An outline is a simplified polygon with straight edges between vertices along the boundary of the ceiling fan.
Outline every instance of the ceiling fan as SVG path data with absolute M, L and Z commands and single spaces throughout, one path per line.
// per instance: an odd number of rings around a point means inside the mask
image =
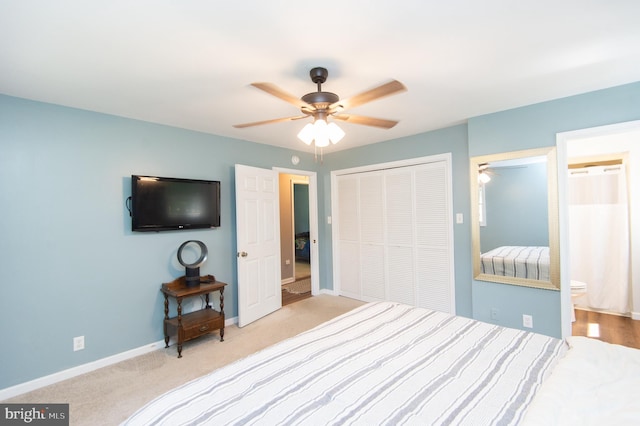
M 326 80 L 328 76 L 328 70 L 319 66 L 310 70 L 311 81 L 317 84 L 317 91 L 304 95 L 299 99 L 270 83 L 252 83 L 251 85 L 261 90 L 300 108 L 302 115 L 234 125 L 235 128 L 243 128 L 261 125 L 301 119 L 312 117 L 315 123 L 327 127 L 333 127 L 343 134 L 339 137 L 335 136 L 338 140 L 345 134 L 333 123 L 327 125 L 327 118 L 330 117 L 351 123 L 388 129 L 394 127 L 399 121 L 342 113 L 342 111 L 351 108 L 394 94 L 405 91 L 406 87 L 398 81 L 394 80 L 344 100 L 340 100 L 339 96 L 333 93 L 323 91 L 321 86 Z M 309 123 L 298 135 L 305 143 L 310 144 L 315 138 L 316 146 L 320 147 L 327 146 L 329 141 L 336 143 L 330 134 L 327 138 L 318 139 L 318 133 L 304 134 L 305 130 L 312 131 Z
M 478 181 L 483 184 L 488 183 L 491 179 L 491 175 L 493 175 L 493 170 L 490 169 L 490 167 L 489 163 L 480 163 L 482 164 L 478 164 Z

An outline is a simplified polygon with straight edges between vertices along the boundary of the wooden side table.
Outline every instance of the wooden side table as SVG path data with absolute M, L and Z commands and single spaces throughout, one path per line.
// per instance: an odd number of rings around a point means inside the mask
M 170 336 L 177 335 L 177 344 L 178 358 L 181 358 L 182 346 L 184 342 L 215 331 L 220 329 L 220 341 L 224 341 L 224 327 L 225 323 L 224 308 L 224 298 L 223 293 L 226 283 L 215 281 L 214 276 L 209 275 L 200 277 L 200 286 L 187 287 L 185 277 L 181 277 L 169 283 L 163 283 L 161 290 L 165 297 L 164 308 L 165 316 L 163 322 L 166 348 L 169 347 Z M 182 300 L 186 298 L 205 295 L 206 306 L 202 309 L 182 315 Z M 215 291 L 220 291 L 220 311 L 213 309 L 209 302 L 209 294 Z M 175 298 L 177 305 L 177 316 L 169 318 L 169 297 Z

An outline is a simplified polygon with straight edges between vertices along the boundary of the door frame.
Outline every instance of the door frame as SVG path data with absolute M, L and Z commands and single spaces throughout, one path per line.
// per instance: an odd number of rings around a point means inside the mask
M 561 330 L 563 339 L 572 335 L 572 310 L 570 280 L 569 219 L 567 192 L 568 179 L 567 175 L 568 165 L 568 151 L 569 145 L 572 141 L 640 131 L 640 120 L 613 124 L 557 133 L 556 139 L 558 175 L 559 222 L 560 240 L 560 261 L 561 283 L 560 299 L 561 305 Z M 640 297 L 636 291 L 640 286 L 640 277 L 638 277 L 640 269 L 640 263 L 634 263 L 631 257 L 632 287 L 632 319 L 636 320 L 640 319 Z M 633 248 L 640 247 L 640 241 L 631 243 L 631 252 L 635 254 L 638 250 Z M 631 221 L 630 215 L 630 226 L 634 227 Z M 639 165 L 632 165 L 633 168 Z
M 271 168 L 279 174 L 286 174 L 304 176 L 308 177 L 309 193 L 309 230 L 310 234 L 309 239 L 311 244 L 310 257 L 311 281 L 311 293 L 313 297 L 320 293 L 319 284 L 319 253 L 318 226 L 318 206 L 317 173 L 312 171 L 275 167 Z

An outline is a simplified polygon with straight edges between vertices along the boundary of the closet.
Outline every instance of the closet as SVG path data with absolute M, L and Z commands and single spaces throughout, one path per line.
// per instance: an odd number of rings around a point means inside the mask
M 372 166 L 366 170 L 356 169 L 332 172 L 333 203 L 334 287 L 341 295 L 366 301 L 389 300 L 455 314 L 453 259 L 453 244 L 450 154 L 415 159 L 411 164 L 390 163 Z

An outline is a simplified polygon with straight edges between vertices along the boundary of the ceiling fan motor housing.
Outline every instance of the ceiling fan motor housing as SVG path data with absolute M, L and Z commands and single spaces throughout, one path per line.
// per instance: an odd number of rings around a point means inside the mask
M 313 92 L 305 95 L 301 98 L 303 101 L 314 106 L 319 109 L 324 109 L 330 105 L 338 101 L 339 99 L 338 95 L 328 92 Z M 322 104 L 326 104 L 323 108 Z
M 331 105 L 339 100 L 339 96 L 330 92 L 323 92 L 320 85 L 325 82 L 328 76 L 328 69 L 321 67 L 316 67 L 311 69 L 310 74 L 311 80 L 318 85 L 318 91 L 306 94 L 300 99 L 307 103 L 314 106 L 318 110 L 326 110 Z M 303 112 L 307 113 L 307 109 L 303 107 Z

